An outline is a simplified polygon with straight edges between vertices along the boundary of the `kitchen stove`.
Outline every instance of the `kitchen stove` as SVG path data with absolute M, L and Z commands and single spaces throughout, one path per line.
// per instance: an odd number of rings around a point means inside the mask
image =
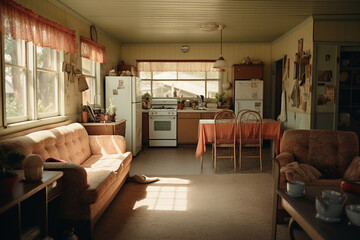
M 152 107 L 149 111 L 149 146 L 152 147 L 177 147 L 177 98 L 152 98 Z

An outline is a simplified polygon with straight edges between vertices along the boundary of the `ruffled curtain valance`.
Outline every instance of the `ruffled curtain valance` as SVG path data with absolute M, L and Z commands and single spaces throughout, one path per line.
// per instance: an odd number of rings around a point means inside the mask
M 143 72 L 220 72 L 223 70 L 213 68 L 215 60 L 175 60 L 177 61 L 171 60 L 137 60 L 137 70 Z
M 61 51 L 69 52 L 73 54 L 77 52 L 76 34 L 75 31 L 69 29 L 61 25 L 43 17 L 15 2 L 10 0 L 0 0 L 0 29 L 1 33 L 11 36 L 14 39 L 21 39 L 28 42 L 32 42 L 36 45 L 44 47 L 47 47 Z
M 87 58 L 94 61 L 106 64 L 107 62 L 106 51 L 106 47 L 103 46 L 83 36 L 80 36 L 81 48 L 81 57 Z

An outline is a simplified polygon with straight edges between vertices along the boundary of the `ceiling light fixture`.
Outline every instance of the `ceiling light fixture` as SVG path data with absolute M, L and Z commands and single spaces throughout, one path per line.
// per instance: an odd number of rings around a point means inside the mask
M 225 27 L 225 25 L 219 25 L 217 29 L 221 31 L 221 42 L 220 46 L 221 50 L 220 52 L 220 56 L 216 62 L 214 63 L 213 68 L 217 68 L 224 69 L 228 67 L 228 66 L 222 55 L 222 31 Z
M 200 30 L 205 31 L 212 31 L 217 30 L 219 26 L 215 23 L 207 23 L 200 25 Z

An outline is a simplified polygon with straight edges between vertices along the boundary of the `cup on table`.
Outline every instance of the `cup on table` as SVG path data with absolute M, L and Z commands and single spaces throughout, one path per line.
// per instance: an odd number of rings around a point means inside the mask
M 305 184 L 304 182 L 298 181 L 289 181 L 287 184 L 287 193 L 290 195 L 295 196 L 299 196 L 303 195 Z
M 334 203 L 338 203 L 341 202 L 342 198 L 343 195 L 340 192 L 332 190 L 323 190 L 322 193 L 322 198 Z

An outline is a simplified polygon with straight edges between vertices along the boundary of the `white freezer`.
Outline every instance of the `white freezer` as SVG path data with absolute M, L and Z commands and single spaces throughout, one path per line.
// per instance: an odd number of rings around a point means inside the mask
M 257 100 L 235 100 L 235 114 L 239 114 L 237 113 L 242 109 L 247 109 L 257 111 L 263 118 L 263 100 L 261 99 Z
M 261 80 L 236 80 L 235 83 L 235 100 L 254 99 L 263 99 L 263 81 Z
M 113 103 L 117 106 L 116 115 L 116 119 L 126 119 L 126 130 L 125 134 L 126 144 L 127 145 L 126 150 L 132 152 L 133 156 L 136 156 L 141 149 L 142 145 L 142 121 L 141 84 L 141 79 L 134 77 L 109 76 L 105 78 L 105 108 L 109 106 L 110 98 L 113 98 Z
M 235 83 L 235 114 L 237 114 L 240 110 L 245 109 L 255 110 L 256 111 L 263 117 L 263 81 L 261 80 L 236 80 Z

